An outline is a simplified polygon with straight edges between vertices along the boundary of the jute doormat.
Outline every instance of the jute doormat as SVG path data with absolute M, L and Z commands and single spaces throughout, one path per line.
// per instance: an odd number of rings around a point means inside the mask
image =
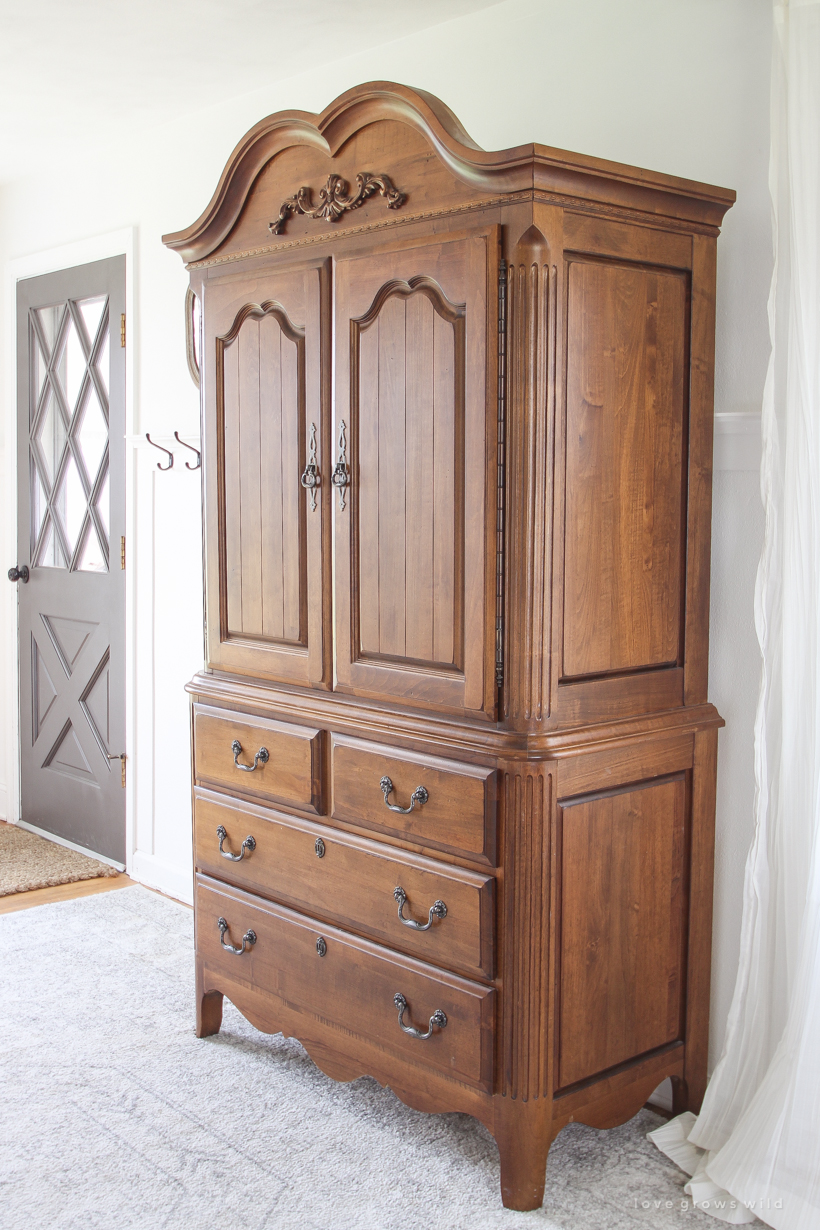
M 114 867 L 45 839 L 14 824 L 0 823 L 0 896 L 100 877 L 116 876 L 120 873 Z

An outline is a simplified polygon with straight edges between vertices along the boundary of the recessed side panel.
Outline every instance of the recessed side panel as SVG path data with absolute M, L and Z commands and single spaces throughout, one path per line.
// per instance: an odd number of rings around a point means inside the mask
M 630 786 L 604 794 L 583 796 L 559 805 L 560 893 L 560 935 L 558 1087 L 563 1088 L 682 1037 L 686 900 L 686 774 L 682 773 L 651 783 Z
M 567 275 L 566 404 L 566 505 L 564 595 L 563 679 L 569 680 L 681 665 L 683 652 L 681 619 L 685 580 L 683 541 L 685 521 L 685 440 L 687 427 L 688 275 L 682 272 L 589 259 L 569 259 Z

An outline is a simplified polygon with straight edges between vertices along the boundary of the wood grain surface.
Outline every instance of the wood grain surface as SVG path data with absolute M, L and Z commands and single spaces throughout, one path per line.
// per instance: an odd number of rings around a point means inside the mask
M 559 1087 L 565 1087 L 681 1037 L 684 969 L 682 947 L 685 924 L 686 783 L 683 774 L 656 784 L 581 799 L 561 808 L 561 902 Z
M 265 798 L 311 812 L 320 813 L 323 807 L 322 758 L 322 733 L 318 730 L 265 719 L 250 720 L 227 711 L 197 707 L 194 714 L 194 771 L 196 780 L 216 787 Z M 257 760 L 257 754 L 263 748 L 269 753 L 267 761 Z M 241 751 L 235 755 L 232 746 L 235 740 L 241 744 Z
M 495 821 L 496 775 L 492 768 L 445 760 L 434 756 L 421 756 L 393 747 L 371 744 L 337 735 L 333 737 L 331 766 L 332 817 L 364 825 L 387 837 L 393 835 L 404 837 L 431 848 L 453 851 L 482 862 L 495 862 Z M 410 807 L 412 795 L 420 786 L 428 791 L 428 800 L 404 813 L 391 810 L 388 804 L 406 809 Z M 395 787 L 386 801 L 380 783 L 386 775 Z
M 723 721 L 707 699 L 716 238 L 734 192 L 534 144 L 481 152 L 443 102 L 404 86 L 376 81 L 350 90 L 318 115 L 286 111 L 261 121 L 237 146 L 203 215 L 165 242 L 190 262 L 191 285 L 203 304 L 202 406 L 206 590 L 206 665 L 188 687 L 194 701 L 197 892 L 197 1033 L 218 1032 L 225 993 L 258 1028 L 298 1037 L 325 1072 L 343 1081 L 370 1073 L 420 1111 L 463 1111 L 481 1118 L 498 1141 L 503 1204 L 522 1211 L 541 1205 L 550 1140 L 569 1121 L 609 1127 L 632 1117 L 666 1076 L 672 1079 L 676 1110 L 699 1108 L 706 1078 L 717 730 Z M 425 1042 L 402 1033 L 392 1002 L 401 990 L 418 1029 L 441 1007 L 449 1023 Z M 407 891 L 406 915 L 421 922 L 436 899 L 448 912 L 423 933 L 399 922 L 393 890 Z M 300 484 L 312 426 L 316 437 L 316 509 Z M 252 926 L 258 942 L 240 957 L 219 945 L 220 915 L 234 943 Z M 217 824 L 234 854 L 251 834 L 257 847 L 239 862 L 219 855 Z M 234 737 L 247 765 L 262 745 L 271 759 L 250 773 L 233 766 Z M 420 785 L 428 799 L 409 808 Z M 393 781 L 387 804 L 379 780 Z
M 582 676 L 679 663 L 682 586 L 683 460 L 687 287 L 682 275 L 591 261 L 573 261 L 569 267 L 567 322 L 567 488 L 565 582 L 564 677 Z
M 326 826 L 199 794 L 195 800 L 195 857 L 197 869 L 248 890 L 283 902 L 316 917 L 332 921 L 437 965 L 449 967 L 475 977 L 493 977 L 494 940 L 493 879 Z M 405 917 L 427 925 L 430 907 L 439 899 L 446 905 L 446 917 L 434 920 L 428 931 L 418 931 L 402 924 L 393 892 L 398 885 L 406 891 Z M 237 854 L 248 835 L 255 839 L 255 849 L 236 863 L 220 856 L 217 827 L 226 829 L 225 850 Z
M 216 970 L 226 965 L 231 975 L 334 1022 L 339 1028 L 368 1037 L 375 1034 L 386 1051 L 415 1056 L 423 1046 L 423 1062 L 471 1085 L 490 1089 L 492 1080 L 493 989 L 423 964 L 293 911 L 198 876 L 196 888 L 197 944 L 205 963 Z M 406 1022 L 425 1033 L 430 1016 L 441 1008 L 448 1022 L 424 1041 L 407 1035 L 399 1026 L 394 994 L 403 993 L 409 1006 Z M 222 945 L 217 919 L 223 916 L 230 926 L 225 941 L 239 948 L 249 928 L 255 932 L 258 940 L 240 956 L 226 950 Z M 323 939 L 327 950 L 320 956 L 317 940 Z

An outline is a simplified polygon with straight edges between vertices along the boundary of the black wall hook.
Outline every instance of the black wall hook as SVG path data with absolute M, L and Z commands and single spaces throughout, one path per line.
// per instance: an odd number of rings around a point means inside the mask
M 192 464 L 186 461 L 185 466 L 190 470 L 198 470 L 201 466 L 201 452 L 193 446 L 189 445 L 179 437 L 178 431 L 174 431 L 174 436 L 179 443 L 196 454 L 197 459 L 196 464 Z
M 150 434 L 146 431 L 146 440 L 154 447 L 165 453 L 168 457 L 169 461 L 167 465 L 162 465 L 161 463 L 157 462 L 157 468 L 162 471 L 170 470 L 174 464 L 174 457 L 173 453 L 162 446 L 151 440 Z

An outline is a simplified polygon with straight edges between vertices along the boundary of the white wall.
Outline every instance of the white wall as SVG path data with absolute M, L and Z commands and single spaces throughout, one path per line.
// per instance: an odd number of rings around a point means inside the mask
M 135 317 L 128 330 L 135 350 L 134 433 L 197 435 L 198 402 L 185 365 L 182 313 L 186 276 L 178 257 L 161 247 L 160 234 L 187 226 L 204 209 L 233 145 L 261 116 L 283 107 L 319 111 L 341 91 L 361 81 L 384 77 L 433 91 L 452 108 L 479 144 L 489 149 L 536 141 L 732 187 L 739 192 L 719 244 L 716 406 L 721 415 L 758 412 L 768 351 L 766 299 L 771 266 L 767 171 L 770 0 L 509 0 L 505 3 L 311 71 L 216 107 L 195 109 L 184 121 L 147 132 L 124 148 L 91 150 L 83 165 L 48 166 L 40 176 L 0 190 L 0 261 L 124 226 L 136 226 Z M 138 447 L 133 465 L 137 526 L 135 589 L 137 706 L 134 730 L 136 873 L 171 892 L 184 893 L 190 870 L 187 707 L 181 684 L 202 661 L 197 484 L 182 473 L 156 474 L 148 451 Z M 753 719 L 759 663 L 752 625 L 752 591 L 762 528 L 753 470 L 732 468 L 750 451 L 744 437 L 724 430 L 715 488 L 711 696 L 728 720 L 720 742 L 713 1033 L 713 1057 L 721 1042 L 736 966 L 742 872 L 751 828 Z M 4 695 L 10 685 L 12 596 L 2 602 Z M 0 746 L 0 795 L 13 780 L 13 749 L 8 733 Z M 2 301 L 1 336 L 10 338 L 6 294 Z M 13 556 L 13 529 L 3 528 L 6 560 Z M 5 425 L 14 408 L 4 403 L 0 420 Z M 8 379 L 0 385 L 7 402 Z

